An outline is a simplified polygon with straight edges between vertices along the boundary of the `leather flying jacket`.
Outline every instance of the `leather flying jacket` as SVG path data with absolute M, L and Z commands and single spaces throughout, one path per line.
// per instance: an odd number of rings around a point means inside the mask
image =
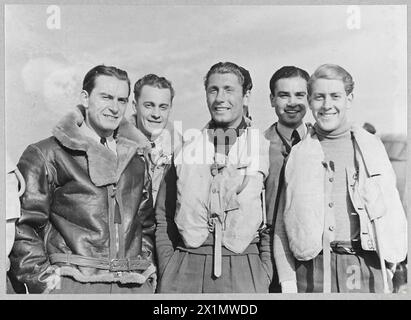
M 149 278 L 155 278 L 155 268 L 153 262 L 153 239 L 155 224 L 152 203 L 150 180 L 147 175 L 142 146 L 135 138 L 134 126 L 123 120 L 116 133 L 117 156 L 109 149 L 81 133 L 79 127 L 84 121 L 84 110 L 80 105 L 77 110 L 65 116 L 53 131 L 53 136 L 27 147 L 17 165 L 28 184 L 21 202 L 21 217 L 16 225 L 16 236 L 11 258 L 12 271 L 21 282 L 25 283 L 29 291 L 36 293 L 47 292 L 47 278 L 53 273 L 69 276 L 80 282 L 104 282 L 143 283 Z

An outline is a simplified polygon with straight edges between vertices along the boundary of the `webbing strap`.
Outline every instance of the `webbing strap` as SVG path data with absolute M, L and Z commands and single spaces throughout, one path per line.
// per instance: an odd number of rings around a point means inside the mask
M 324 230 L 323 237 L 323 292 L 326 293 L 331 293 L 331 261 L 330 242 L 326 230 Z
M 217 277 L 217 278 L 221 276 L 222 258 L 222 238 L 221 240 L 222 235 L 222 231 L 221 224 L 218 220 L 219 219 L 214 219 L 214 237 L 215 241 L 214 246 L 214 276 Z

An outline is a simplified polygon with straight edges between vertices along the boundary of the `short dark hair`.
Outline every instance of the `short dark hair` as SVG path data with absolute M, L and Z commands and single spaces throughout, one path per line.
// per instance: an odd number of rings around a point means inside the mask
M 160 77 L 154 74 L 147 74 L 141 78 L 135 83 L 134 88 L 134 96 L 136 101 L 137 101 L 141 93 L 142 88 L 146 85 L 157 88 L 162 89 L 169 89 L 170 91 L 171 97 L 171 101 L 173 100 L 175 93 L 173 86 L 172 88 L 172 83 L 164 77 Z
M 364 129 L 370 133 L 373 134 L 377 133 L 376 132 L 376 131 L 375 127 L 371 124 L 367 122 L 366 121 L 363 125 L 363 129 Z
M 243 88 L 243 90 L 246 94 L 246 92 L 251 90 L 253 86 L 252 79 L 250 74 L 248 70 L 242 67 L 240 67 L 240 70 L 243 75 L 244 79 Z
M 128 96 L 130 93 L 130 80 L 126 71 L 117 68 L 113 66 L 98 65 L 87 72 L 84 78 L 83 83 L 82 89 L 88 92 L 90 95 L 95 86 L 95 79 L 99 76 L 103 75 L 115 77 L 120 80 L 127 81 L 129 91 Z
M 275 95 L 275 90 L 276 82 L 281 79 L 286 78 L 300 77 L 304 79 L 308 82 L 310 77 L 308 73 L 304 70 L 300 68 L 293 66 L 283 66 L 283 67 L 277 70 L 272 76 L 269 83 L 270 90 L 272 95 Z
M 206 90 L 207 88 L 209 79 L 212 74 L 218 73 L 222 74 L 229 73 L 235 74 L 238 78 L 243 90 L 243 96 L 249 90 L 251 90 L 252 86 L 252 82 L 251 77 L 248 71 L 244 68 L 234 63 L 230 62 L 219 62 L 214 64 L 207 73 L 204 79 L 204 85 Z

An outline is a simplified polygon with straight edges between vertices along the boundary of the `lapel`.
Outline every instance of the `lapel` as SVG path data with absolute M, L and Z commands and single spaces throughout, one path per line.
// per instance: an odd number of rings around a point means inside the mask
M 369 176 L 375 176 L 383 174 L 387 165 L 387 157 L 385 156 L 386 152 L 382 144 L 379 139 L 369 133 L 365 130 L 357 126 L 353 126 L 351 130 L 354 133 L 355 141 L 358 147 L 358 152 L 357 154 L 359 162 L 361 158 L 364 165 Z M 382 156 L 375 156 L 380 155 Z
M 269 174 L 266 181 L 266 205 L 267 215 L 270 220 L 275 218 L 276 214 L 275 209 L 275 205 L 277 197 L 280 180 L 280 175 L 285 159 L 285 154 L 286 150 L 281 139 L 278 134 L 274 123 L 264 133 L 264 137 L 270 142 L 269 149 Z M 275 219 L 271 222 L 274 223 Z
M 273 176 L 278 177 L 282 167 L 286 153 L 285 147 L 275 128 L 275 124 L 272 124 L 264 133 L 265 138 L 270 141 L 269 155 L 270 163 L 270 175 L 272 174 Z

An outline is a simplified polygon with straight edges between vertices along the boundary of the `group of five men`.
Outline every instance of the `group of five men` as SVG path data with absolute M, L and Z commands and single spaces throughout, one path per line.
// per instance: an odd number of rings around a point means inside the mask
M 10 255 L 10 275 L 24 285 L 27 293 L 216 293 L 321 292 L 383 292 L 392 289 L 392 275 L 396 265 L 406 259 L 406 218 L 395 184 L 395 176 L 383 146 L 378 138 L 348 122 L 347 111 L 352 105 L 354 83 L 350 74 L 338 65 L 322 65 L 311 76 L 299 67 L 285 66 L 275 72 L 270 81 L 270 101 L 279 119 L 262 134 L 245 115 L 253 82 L 247 69 L 230 62 L 220 62 L 211 67 L 203 80 L 211 119 L 202 130 L 185 141 L 168 121 L 175 90 L 167 79 L 150 74 L 137 81 L 134 87 L 133 116 L 128 120 L 124 118 L 131 90 L 127 73 L 117 68 L 101 65 L 90 70 L 84 78 L 80 104 L 57 124 L 51 137 L 29 146 L 24 152 L 17 166 L 25 181 L 25 190 L 21 198 L 21 213 L 16 223 L 14 245 Z M 315 125 L 303 123 L 308 106 L 313 114 Z

